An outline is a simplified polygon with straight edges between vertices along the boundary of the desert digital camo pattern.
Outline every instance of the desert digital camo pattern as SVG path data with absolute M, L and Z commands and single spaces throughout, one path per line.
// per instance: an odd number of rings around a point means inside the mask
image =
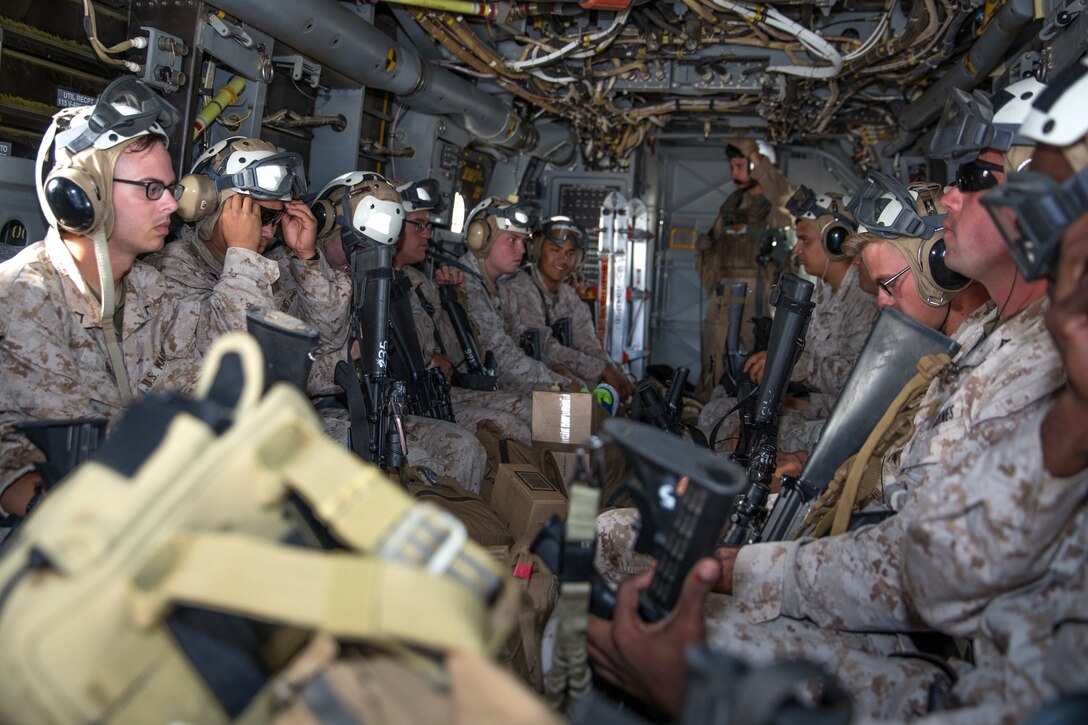
M 461 488 L 474 493 L 479 493 L 486 468 L 486 452 L 482 445 L 469 430 L 459 425 L 442 420 L 408 415 L 402 417 L 408 451 L 407 460 L 410 465 L 425 467 L 442 476 L 453 478 Z M 324 432 L 335 441 L 348 448 L 350 423 L 347 409 L 319 409 Z
M 248 249 L 229 248 L 221 261 L 198 239 L 194 227 L 187 225 L 182 227 L 178 238 L 146 259 L 173 283 L 204 299 L 215 336 L 228 332 L 245 330 L 245 310 L 252 306 L 266 306 L 275 308 L 314 325 L 321 335 L 307 389 L 309 395 L 327 395 L 339 392 L 333 378 L 336 361 L 345 358 L 350 331 L 348 323 L 351 297 L 350 278 L 330 267 L 321 252 L 316 260 L 298 260 L 282 244 L 263 255 Z
M 548 365 L 561 363 L 590 385 L 597 382 L 609 360 L 596 335 L 596 329 L 587 304 L 581 300 L 570 285 L 560 284 L 554 294 L 547 289 L 535 267 L 527 271 L 521 271 L 509 280 L 500 281 L 498 287 L 503 303 L 504 324 L 508 334 L 516 339 L 527 329 L 538 329 L 540 333 L 542 362 Z M 571 322 L 571 347 L 563 346 L 552 332 L 551 324 L 568 317 Z
M 874 296 L 859 288 L 857 267 L 851 266 L 836 291 L 825 283 L 818 284 L 814 298 L 815 305 L 806 335 L 805 347 L 791 374 L 791 381 L 804 383 L 815 392 L 810 397 L 809 406 L 800 410 L 783 412 L 783 418 L 791 418 L 791 423 L 780 426 L 779 449 L 789 451 L 806 449 L 799 444 L 811 438 L 811 429 L 806 429 L 805 423 L 826 418 L 864 345 L 878 312 Z M 708 434 L 720 418 L 736 404 L 736 398 L 724 395 L 724 389 L 717 386 L 699 416 L 699 427 Z M 798 428 L 794 433 L 793 420 Z M 728 422 L 722 430 L 729 430 Z
M 84 281 L 64 243 L 54 229 L 49 231 L 44 241 L 33 245 L 0 267 L 0 356 L 4 371 L 4 383 L 0 388 L 0 491 L 44 459 L 39 451 L 21 434 L 12 429 L 15 423 L 42 419 L 113 418 L 122 411 L 122 397 L 111 366 L 103 332 L 99 301 Z M 118 337 L 133 395 L 155 391 L 191 391 L 199 377 L 202 352 L 210 342 L 210 326 L 199 301 L 180 297 L 177 290 L 156 269 L 137 260 L 123 280 L 123 317 Z
M 552 371 L 546 365 L 527 356 L 505 330 L 503 322 L 503 305 L 498 293 L 489 281 L 485 283 L 482 271 L 475 255 L 470 250 L 458 260 L 476 274 L 465 274 L 467 300 L 466 311 L 477 331 L 481 357 L 489 350 L 493 352 L 496 362 L 498 383 L 503 389 L 527 392 L 535 386 L 557 383 L 566 387 L 570 382 L 567 378 Z
M 960 490 L 974 490 L 975 495 L 986 500 L 991 482 L 971 475 L 972 468 L 1006 445 L 1047 406 L 1064 379 L 1061 360 L 1043 324 L 1047 301 L 1040 300 L 995 329 L 992 317 L 984 323 L 989 332 L 959 355 L 953 373 L 935 380 L 926 394 L 930 403 L 915 417 L 916 433 L 902 453 L 899 474 L 892 484 L 906 487 L 909 498 L 899 514 L 880 523 L 834 537 L 752 545 L 740 549 L 734 572 L 734 598 L 714 601 L 708 611 L 708 635 L 713 644 L 744 655 L 766 652 L 802 654 L 830 667 L 853 689 L 861 715 L 880 718 L 908 718 L 919 714 L 918 703 L 934 676 L 931 671 L 909 672 L 916 664 L 893 658 L 879 659 L 855 669 L 850 663 L 859 650 L 885 654 L 906 645 L 890 635 L 929 629 L 959 634 L 948 622 L 930 619 L 934 610 L 919 607 L 905 573 L 915 563 L 908 560 L 907 534 L 917 522 L 931 521 L 938 531 L 944 524 L 940 515 L 932 517 L 929 502 L 950 503 Z M 973 597 L 959 603 L 954 592 L 941 592 L 943 608 L 970 608 L 978 602 Z M 992 598 L 1018 590 L 1017 581 L 994 581 Z M 1020 552 L 1024 563 L 1046 555 L 1044 549 Z M 930 550 L 927 558 L 953 557 L 958 553 Z M 1008 640 L 994 639 L 991 651 L 1000 652 Z M 973 636 L 984 639 L 992 634 L 983 625 Z M 888 635 L 860 635 L 856 632 L 884 632 Z M 982 663 L 981 673 L 995 665 Z M 973 563 L 983 569 L 988 559 Z M 939 541 L 930 533 L 926 541 Z M 803 642 L 803 652 L 793 649 Z
M 653 563 L 649 556 L 635 552 L 633 548 L 637 539 L 637 525 L 640 519 L 638 508 L 619 508 L 602 512 L 596 519 L 597 541 L 594 561 L 596 568 L 606 580 L 614 584 L 618 584 L 629 576 L 648 570 Z

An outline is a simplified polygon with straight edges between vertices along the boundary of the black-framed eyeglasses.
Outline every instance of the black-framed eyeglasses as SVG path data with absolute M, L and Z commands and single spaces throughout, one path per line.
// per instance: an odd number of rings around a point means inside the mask
M 911 270 L 910 266 L 908 265 L 886 280 L 882 281 L 877 280 L 876 283 L 880 289 L 884 291 L 888 296 L 893 296 L 892 287 L 898 279 Z
M 279 222 L 282 217 L 283 217 L 285 210 L 284 208 L 274 209 L 261 206 L 260 209 L 261 225 L 264 226 L 273 225 Z
M 406 220 L 406 223 L 413 226 L 417 233 L 423 234 L 428 233 L 433 229 L 433 224 L 429 221 Z
M 976 160 L 960 165 L 957 171 L 954 186 L 963 193 L 970 193 L 983 191 L 998 186 L 1000 182 L 995 173 L 1004 171 L 1004 167 L 998 164 L 975 159 Z
M 175 198 L 182 187 L 180 183 L 166 184 L 160 180 L 132 180 L 120 178 L 113 178 L 114 182 L 138 186 L 143 186 L 147 199 L 152 200 L 157 200 L 161 198 L 165 192 L 169 191 Z

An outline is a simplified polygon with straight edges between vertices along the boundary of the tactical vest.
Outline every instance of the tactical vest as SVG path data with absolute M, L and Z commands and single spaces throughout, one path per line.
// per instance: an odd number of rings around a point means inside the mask
M 315 634 L 344 643 L 372 645 L 434 672 L 440 665 L 418 653 L 494 652 L 507 637 L 515 608 L 516 588 L 486 551 L 468 539 L 463 524 L 433 505 L 417 504 L 386 477 L 325 437 L 308 401 L 295 389 L 281 383 L 262 397 L 263 367 L 256 344 L 248 336 L 230 335 L 214 346 L 196 399 L 156 395 L 135 402 L 96 458 L 75 470 L 28 519 L 0 563 L 0 720 L 11 723 L 269 722 L 284 688 L 281 676 Z

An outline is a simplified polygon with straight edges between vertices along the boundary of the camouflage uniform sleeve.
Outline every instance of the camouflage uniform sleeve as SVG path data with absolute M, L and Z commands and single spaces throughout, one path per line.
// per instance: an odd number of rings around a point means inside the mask
M 823 330 L 814 330 L 811 351 L 811 362 L 808 369 L 810 386 L 819 392 L 835 396 L 841 391 L 852 368 L 865 343 L 877 312 L 874 298 L 858 286 L 856 267 L 851 267 L 840 288 L 841 295 L 837 295 L 827 315 L 821 318 L 827 324 Z
M 435 319 L 441 309 L 437 295 L 429 296 L 425 276 L 414 268 L 406 266 L 402 270 L 412 286 L 409 296 L 410 303 L 418 340 L 423 358 L 429 365 L 436 354 L 440 353 L 436 339 L 437 332 Z M 424 308 L 425 303 L 430 310 Z M 422 293 L 423 301 L 419 300 Z
M 499 384 L 523 387 L 527 385 L 557 383 L 566 385 L 569 381 L 565 377 L 555 373 L 542 363 L 527 356 L 505 331 L 502 319 L 483 283 L 472 275 L 466 275 L 467 311 L 478 331 L 481 356 L 492 350 L 496 360 Z
M 973 632 L 978 615 L 993 597 L 1038 579 L 1053 562 L 1050 550 L 1066 529 L 1088 492 L 1088 470 L 1070 478 L 1057 478 L 1047 473 L 1042 459 L 1041 427 L 1046 412 L 1040 411 L 1008 441 L 987 451 L 966 474 L 939 490 L 923 490 L 918 493 L 920 511 L 907 532 L 904 551 L 905 576 L 916 605 L 927 621 L 944 630 Z
M 776 166 L 765 157 L 761 157 L 760 162 L 753 167 L 751 174 L 752 179 L 758 183 L 767 199 L 776 210 L 782 208 L 794 192 L 795 188 Z
M 561 284 L 559 290 L 559 308 L 563 317 L 569 316 L 571 320 L 572 345 L 570 349 L 578 354 L 578 359 L 570 366 L 573 371 L 588 381 L 597 381 L 601 376 L 605 366 L 610 362 L 596 335 L 596 329 L 588 307 L 578 296 L 574 289 L 566 284 Z
M 338 350 L 343 347 L 349 334 L 348 324 L 351 288 L 348 276 L 330 267 L 322 253 L 318 251 L 318 258 L 313 260 L 300 260 L 284 247 L 276 248 L 272 257 L 280 267 L 279 281 L 273 288 L 278 308 L 317 327 L 321 337 L 320 351 Z
M 902 593 L 900 554 L 906 518 L 902 513 L 877 525 L 829 538 L 758 544 L 743 547 L 738 554 L 734 570 L 734 596 L 739 612 L 754 623 L 769 621 L 783 615 L 797 619 L 808 618 L 820 626 L 839 629 L 907 631 L 923 627 L 921 620 Z
M 279 277 L 279 269 L 275 263 L 251 250 L 236 248 L 228 248 L 220 270 L 205 258 L 211 253 L 197 247 L 202 244 L 191 227 L 183 227 L 180 238 L 170 243 L 160 252 L 150 256 L 147 261 L 159 270 L 182 297 L 197 297 L 201 303 L 201 324 L 208 339 L 213 339 L 228 332 L 246 330 L 245 312 L 248 307 L 256 305 L 274 306 L 273 285 Z

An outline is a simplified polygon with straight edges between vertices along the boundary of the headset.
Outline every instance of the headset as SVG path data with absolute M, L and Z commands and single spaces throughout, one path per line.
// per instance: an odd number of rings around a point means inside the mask
M 290 200 L 300 197 L 306 189 L 303 161 L 299 153 L 281 152 L 272 144 L 258 139 L 234 136 L 213 145 L 196 160 L 190 173 L 181 178 L 176 196 L 178 203 L 177 215 L 186 222 L 198 222 L 208 218 L 219 209 L 223 190 L 234 189 L 261 200 Z
M 498 233 L 509 231 L 527 235 L 531 235 L 539 217 L 539 209 L 535 204 L 506 202 L 495 197 L 486 197 L 468 214 L 465 241 L 470 250 L 478 254 L 488 249 Z
M 402 198 L 387 178 L 374 172 L 356 171 L 340 175 L 332 180 L 320 191 L 310 207 L 318 223 L 317 237 L 321 238 L 331 233 L 336 226 L 340 226 L 342 236 L 364 237 L 380 244 L 395 244 L 402 231 L 405 217 Z M 352 199 L 357 199 L 353 210 Z
M 180 113 L 153 90 L 134 77 L 126 76 L 112 81 L 103 92 L 95 106 L 65 109 L 55 115 L 39 146 L 35 173 L 40 174 L 52 149 L 56 162 L 38 189 L 39 202 L 44 216 L 51 225 L 75 234 L 89 234 L 102 227 L 107 237 L 113 231 L 112 182 L 114 167 L 127 142 L 143 135 L 156 135 L 166 143 L 169 131 L 180 120 Z
M 844 245 L 847 238 L 858 231 L 857 220 L 846 209 L 850 199 L 839 194 L 829 193 L 817 197 L 811 189 L 802 184 L 786 203 L 787 210 L 797 218 L 813 221 L 825 253 L 829 260 L 840 261 L 850 257 L 845 253 Z

